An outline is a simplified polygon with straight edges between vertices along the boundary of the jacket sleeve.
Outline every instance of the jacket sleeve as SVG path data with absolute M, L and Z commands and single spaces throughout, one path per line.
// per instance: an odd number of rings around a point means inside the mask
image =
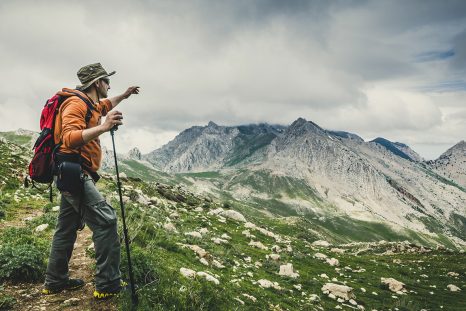
M 110 100 L 108 99 L 104 99 L 99 102 L 100 110 L 102 116 L 106 116 L 109 111 L 113 109 L 113 106 Z
M 82 132 L 86 127 L 85 118 L 87 109 L 86 104 L 79 100 L 75 98 L 71 98 L 62 104 L 62 111 L 61 115 L 62 119 L 62 129 L 61 140 L 64 146 L 64 147 L 72 149 L 77 148 L 85 144 L 82 137 Z

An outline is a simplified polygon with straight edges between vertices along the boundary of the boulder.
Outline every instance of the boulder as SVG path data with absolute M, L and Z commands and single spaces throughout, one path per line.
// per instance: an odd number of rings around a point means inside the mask
M 42 224 L 40 225 L 35 228 L 35 232 L 41 232 L 47 229 L 49 225 L 50 224 Z
M 332 258 L 328 259 L 330 258 L 327 258 L 326 261 L 330 266 L 339 266 L 339 262 L 338 259 Z
M 166 231 L 175 232 L 177 231 L 175 226 L 171 223 L 165 223 L 163 226 L 163 227 Z
M 274 283 L 268 280 L 264 279 L 261 279 L 256 282 L 260 284 L 258 285 L 263 288 L 273 288 L 278 290 L 282 289 L 281 288 L 276 281 Z
M 388 285 L 389 290 L 393 292 L 406 292 L 405 284 L 392 278 L 383 278 L 383 276 L 381 279 L 381 283 L 387 285 Z
M 327 255 L 320 253 L 315 253 L 313 257 L 317 259 L 323 260 L 327 259 Z
M 227 210 L 223 212 L 222 211 L 221 215 L 227 218 L 228 218 L 239 221 L 244 222 L 246 222 L 246 220 L 244 216 L 240 213 L 236 211 L 232 210 Z
M 294 272 L 293 269 L 293 267 L 291 263 L 289 263 L 285 265 L 281 265 L 280 268 L 279 275 L 284 276 L 285 276 L 293 278 L 297 278 L 299 275 L 299 274 Z
M 247 245 L 255 247 L 260 249 L 267 250 L 268 248 L 259 241 L 249 241 L 251 242 Z
M 190 278 L 194 278 L 196 275 L 196 271 L 190 269 L 184 268 L 180 268 L 180 273 L 185 277 Z
M 207 281 L 212 282 L 217 285 L 220 284 L 219 280 L 214 277 L 211 275 L 205 272 L 197 272 L 196 275 L 205 278 Z
M 314 241 L 312 244 L 313 246 L 328 247 L 330 246 L 330 243 L 326 241 L 322 240 L 316 240 L 318 241 Z
M 321 289 L 323 293 L 329 295 L 333 295 L 336 297 L 342 298 L 343 299 L 348 300 L 356 298 L 353 292 L 353 288 L 349 287 L 350 286 L 341 285 L 333 283 L 326 283 Z
M 461 291 L 461 289 L 455 285 L 451 284 L 449 284 L 448 286 L 447 284 L 447 289 L 448 289 L 452 292 L 453 292 Z

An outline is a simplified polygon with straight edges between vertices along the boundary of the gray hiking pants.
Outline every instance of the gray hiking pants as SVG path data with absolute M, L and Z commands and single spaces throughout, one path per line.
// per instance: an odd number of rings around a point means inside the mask
M 96 254 L 96 264 L 95 285 L 97 290 L 102 291 L 112 291 L 119 288 L 121 274 L 119 269 L 120 263 L 120 242 L 117 230 L 117 216 L 115 210 L 107 203 L 105 199 L 98 191 L 92 178 L 85 174 L 84 189 L 82 196 L 72 195 L 66 192 L 62 192 L 58 221 L 53 238 L 45 280 L 45 286 L 59 286 L 65 283 L 69 279 L 68 270 L 68 266 L 81 222 L 81 218 L 78 212 L 80 203 L 84 211 L 84 221 L 93 232 L 92 238 Z

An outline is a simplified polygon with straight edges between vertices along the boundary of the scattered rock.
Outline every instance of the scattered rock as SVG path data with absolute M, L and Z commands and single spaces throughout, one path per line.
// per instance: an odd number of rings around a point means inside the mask
M 317 259 L 323 260 L 327 259 L 327 255 L 320 253 L 315 253 L 313 257 Z
M 72 298 L 65 300 L 63 303 L 64 305 L 69 306 L 73 306 L 77 305 L 80 301 L 80 299 L 78 298 Z
M 449 272 L 448 271 L 447 276 L 456 277 L 460 276 L 459 275 L 459 273 L 453 272 Z
M 249 299 L 254 302 L 258 301 L 257 300 L 255 297 L 248 294 L 242 294 L 243 296 Z
M 35 232 L 41 232 L 47 229 L 49 225 L 50 224 L 42 224 L 40 225 L 35 228 Z
M 211 275 L 205 272 L 197 272 L 196 275 L 205 278 L 207 281 L 212 282 L 217 285 L 220 284 L 219 280 L 214 277 Z
M 212 238 L 211 240 L 216 244 L 220 245 L 221 244 L 228 244 L 228 240 L 226 240 L 219 238 Z
M 263 288 L 273 288 L 278 290 L 282 289 L 281 288 L 276 281 L 274 283 L 268 280 L 264 279 L 261 279 L 256 282 L 260 284 L 258 285 L 261 286 Z
M 338 259 L 333 258 L 329 259 L 327 257 L 326 262 L 331 266 L 339 266 L 339 262 Z
M 313 246 L 328 247 L 330 246 L 330 243 L 326 241 L 322 240 L 316 240 L 318 241 L 314 241 L 312 244 Z
M 392 278 L 383 278 L 382 276 L 381 281 L 382 284 L 388 285 L 389 290 L 393 292 L 406 292 L 405 285 L 405 284 Z
M 285 276 L 293 278 L 297 278 L 299 275 L 299 274 L 294 272 L 293 269 L 293 267 L 291 263 L 289 263 L 285 265 L 281 265 L 280 268 L 279 275 L 284 276 Z
M 243 222 L 247 222 L 244 216 L 240 213 L 236 211 L 232 210 L 226 210 L 221 213 L 221 215 L 227 218 L 228 218 L 239 221 Z
M 174 227 L 173 223 L 168 223 L 164 224 L 163 228 L 168 231 L 172 232 L 176 232 L 177 231 L 175 225 Z
M 280 260 L 280 255 L 278 254 L 269 254 L 271 255 L 266 255 L 267 260 L 268 259 L 270 258 L 272 260 L 276 261 Z
M 326 294 L 330 295 L 331 294 L 337 297 L 344 298 L 342 299 L 349 300 L 355 298 L 356 298 L 351 287 L 348 286 L 331 283 L 326 283 L 321 289 L 324 294 Z
M 461 289 L 455 285 L 451 284 L 450 284 L 446 286 L 448 287 L 447 288 L 452 292 L 462 291 L 461 290 Z
M 180 273 L 184 276 L 188 278 L 194 278 L 196 275 L 196 271 L 186 268 L 180 268 Z
M 251 246 L 261 249 L 266 250 L 269 249 L 259 241 L 252 241 L 252 239 L 248 245 Z

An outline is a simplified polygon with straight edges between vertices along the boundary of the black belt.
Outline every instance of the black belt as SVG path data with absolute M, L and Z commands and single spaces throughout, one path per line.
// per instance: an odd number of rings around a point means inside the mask
M 80 155 L 81 154 L 75 153 L 69 153 L 71 154 L 63 153 L 58 153 L 58 151 L 55 155 L 55 165 L 57 168 L 59 164 L 63 162 L 68 162 L 77 163 L 81 165 L 86 173 L 96 182 L 100 179 L 100 175 L 96 172 L 94 172 L 88 168 L 90 167 L 84 163 L 89 162 Z

